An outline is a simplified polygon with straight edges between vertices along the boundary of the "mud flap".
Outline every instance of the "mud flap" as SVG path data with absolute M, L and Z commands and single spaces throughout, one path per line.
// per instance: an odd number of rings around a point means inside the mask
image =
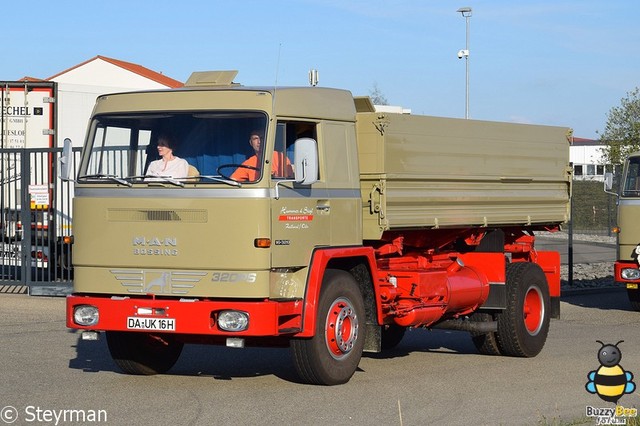
M 550 318 L 556 319 L 560 319 L 560 297 L 553 297 L 553 295 L 550 299 Z
M 381 326 L 375 324 L 367 323 L 365 327 L 366 327 L 366 331 L 365 340 L 363 351 L 371 353 L 377 353 L 381 352 L 382 341 L 381 332 Z

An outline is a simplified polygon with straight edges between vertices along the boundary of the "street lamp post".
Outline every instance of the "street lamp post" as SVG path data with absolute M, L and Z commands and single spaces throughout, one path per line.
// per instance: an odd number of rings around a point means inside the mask
M 465 49 L 458 52 L 458 58 L 460 59 L 465 58 L 466 78 L 465 105 L 465 119 L 469 119 L 469 32 L 470 18 L 472 15 L 472 7 L 463 7 L 456 10 L 465 18 L 466 22 L 466 45 Z

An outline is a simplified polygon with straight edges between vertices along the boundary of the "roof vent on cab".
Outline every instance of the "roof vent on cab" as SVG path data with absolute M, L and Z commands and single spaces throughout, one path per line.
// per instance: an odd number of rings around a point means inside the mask
M 233 80 L 239 72 L 236 70 L 229 70 L 225 71 L 211 71 L 193 72 L 187 81 L 184 86 L 187 87 L 220 86 L 227 86 L 238 85 L 238 83 L 233 83 Z

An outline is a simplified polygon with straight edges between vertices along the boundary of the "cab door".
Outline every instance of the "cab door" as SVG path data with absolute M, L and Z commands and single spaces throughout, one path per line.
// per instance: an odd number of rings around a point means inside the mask
M 331 201 L 329 197 L 326 180 L 321 175 L 319 180 L 311 185 L 301 185 L 290 182 L 280 184 L 278 190 L 279 199 L 272 198 L 272 264 L 274 268 L 308 266 L 312 252 L 315 247 L 329 245 L 331 233 Z M 293 164 L 293 143 L 300 137 L 306 137 L 317 138 L 316 123 L 293 121 L 283 121 L 278 123 L 276 137 L 275 152 L 286 152 L 288 160 Z M 319 158 L 322 158 L 322 144 L 318 142 Z M 279 178 L 272 177 L 272 188 Z M 284 180 L 293 178 L 284 176 Z

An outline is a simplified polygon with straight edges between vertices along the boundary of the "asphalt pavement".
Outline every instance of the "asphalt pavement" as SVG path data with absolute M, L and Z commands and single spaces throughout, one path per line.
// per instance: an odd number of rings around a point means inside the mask
M 444 330 L 410 330 L 395 350 L 376 354 L 365 354 L 354 377 L 345 385 L 330 387 L 302 385 L 297 378 L 288 349 L 254 348 L 237 349 L 188 344 L 176 366 L 165 375 L 135 376 L 123 374 L 111 360 L 105 340 L 83 341 L 80 334 L 65 327 L 63 298 L 43 297 L 9 294 L 0 295 L 0 424 L 44 426 L 81 424 L 136 425 L 320 425 L 329 424 L 409 426 L 436 425 L 594 425 L 598 419 L 585 415 L 587 407 L 614 407 L 585 389 L 589 373 L 599 368 L 597 340 L 620 345 L 623 368 L 640 378 L 640 340 L 636 329 L 640 313 L 631 310 L 624 292 L 611 292 L 604 295 L 584 294 L 562 298 L 560 319 L 553 319 L 545 347 L 534 359 L 479 355 L 468 333 Z M 640 407 L 640 392 L 621 395 L 618 405 L 625 407 Z
M 569 252 L 573 253 L 573 264 L 592 263 L 609 262 L 613 263 L 616 259 L 616 245 L 612 243 L 576 240 L 574 240 L 571 248 L 567 239 L 542 237 L 538 236 L 536 239 L 536 248 L 540 250 L 560 251 L 561 259 L 561 263 L 565 265 L 569 262 Z

